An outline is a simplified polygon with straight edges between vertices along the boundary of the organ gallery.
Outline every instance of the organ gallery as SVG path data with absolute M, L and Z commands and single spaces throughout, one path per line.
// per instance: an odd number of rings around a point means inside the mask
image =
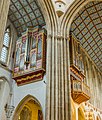
M 27 32 L 22 33 L 22 36 L 18 38 L 17 43 L 16 41 L 16 46 L 15 61 L 14 74 L 14 78 L 16 81 L 18 85 L 19 85 L 32 82 L 39 80 L 42 80 L 43 78 L 43 76 L 46 70 L 46 30 L 44 29 L 42 29 L 38 27 L 34 28 L 29 28 L 25 31 Z
M 102 0 L 0 0 L 0 120 L 102 120 L 102 53 Z

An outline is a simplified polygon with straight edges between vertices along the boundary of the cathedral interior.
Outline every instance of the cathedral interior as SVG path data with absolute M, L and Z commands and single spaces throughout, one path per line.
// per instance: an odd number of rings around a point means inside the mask
M 102 120 L 102 0 L 0 0 L 0 67 L 0 120 Z

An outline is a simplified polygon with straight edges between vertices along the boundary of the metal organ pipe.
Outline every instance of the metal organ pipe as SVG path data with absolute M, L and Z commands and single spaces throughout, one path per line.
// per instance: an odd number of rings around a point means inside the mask
M 25 56 L 26 54 L 25 66 L 26 64 L 26 69 L 28 69 L 28 67 L 30 60 L 30 44 L 32 36 L 28 33 L 28 38 L 26 44 L 26 51 Z

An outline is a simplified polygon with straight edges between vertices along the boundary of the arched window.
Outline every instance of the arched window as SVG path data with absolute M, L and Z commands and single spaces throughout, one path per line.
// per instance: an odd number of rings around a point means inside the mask
M 10 28 L 8 27 L 5 32 L 4 37 L 2 51 L 1 49 L 0 61 L 4 62 L 2 63 L 7 63 L 8 53 L 10 45 Z

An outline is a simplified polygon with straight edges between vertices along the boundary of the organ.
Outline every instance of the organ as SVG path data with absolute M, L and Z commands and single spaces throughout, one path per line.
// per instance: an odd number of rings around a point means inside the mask
M 46 70 L 46 35 L 47 33 L 45 29 L 44 28 L 40 28 L 38 25 L 36 28 L 29 27 L 23 34 L 22 32 L 22 36 L 18 38 L 17 42 L 16 43 L 16 47 L 15 60 L 14 67 L 13 78 L 17 83 L 18 85 L 22 85 L 28 83 L 34 82 L 35 81 L 42 80 L 45 72 Z
M 80 47 L 80 43 L 79 40 L 75 38 L 73 34 L 71 34 L 70 37 L 69 48 L 70 46 L 70 72 L 71 88 L 71 95 L 74 101 L 78 104 L 79 104 L 86 101 L 90 99 L 90 89 L 86 84 L 84 81 L 85 77 L 84 70 L 84 59 L 85 55 L 83 50 L 81 46 Z

